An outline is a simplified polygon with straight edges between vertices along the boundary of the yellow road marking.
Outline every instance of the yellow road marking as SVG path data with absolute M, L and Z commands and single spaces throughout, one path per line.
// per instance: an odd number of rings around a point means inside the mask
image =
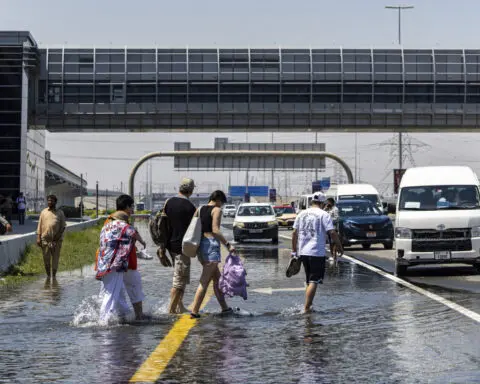
M 152 383 L 156 382 L 165 370 L 187 336 L 190 331 L 197 323 L 197 319 L 191 319 L 189 314 L 185 314 L 180 316 L 178 320 L 174 323 L 173 327 L 147 359 L 139 368 L 129 381 L 132 383 Z M 213 282 L 211 282 L 201 306 L 202 310 L 209 301 L 213 294 Z M 222 258 L 226 257 L 222 247 Z M 189 307 L 191 311 L 191 304 Z
M 185 314 L 180 316 L 178 320 L 174 323 L 173 327 L 148 358 L 139 368 L 132 378 L 130 380 L 131 383 L 152 383 L 156 382 L 165 370 L 187 336 L 189 332 L 197 323 L 197 319 L 191 319 L 189 314 Z M 213 284 L 210 284 L 201 307 L 202 309 L 209 301 L 213 294 Z

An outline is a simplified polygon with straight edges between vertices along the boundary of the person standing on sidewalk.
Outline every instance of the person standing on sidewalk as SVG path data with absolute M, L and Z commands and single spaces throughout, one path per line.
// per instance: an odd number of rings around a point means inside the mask
M 25 222 L 26 200 L 22 191 L 20 193 L 16 200 L 18 215 L 19 221 L 19 225 L 23 225 L 26 223 Z
M 226 203 L 227 199 L 223 191 L 218 190 L 213 192 L 210 196 L 208 205 L 200 207 L 195 214 L 200 218 L 201 224 L 202 237 L 199 249 L 199 260 L 203 266 L 199 286 L 197 289 L 192 307 L 191 318 L 196 319 L 200 318 L 199 310 L 204 299 L 210 281 L 213 280 L 213 289 L 218 302 L 222 310 L 222 314 L 232 313 L 234 310 L 227 305 L 224 295 L 219 287 L 219 281 L 221 274 L 219 267 L 221 260 L 220 244 L 223 244 L 231 254 L 235 252 L 235 248 L 226 240 L 221 231 L 222 206 Z
M 325 272 L 326 252 L 325 246 L 326 240 L 326 236 L 329 235 L 336 248 L 337 253 L 343 254 L 343 250 L 341 242 L 333 224 L 330 214 L 326 212 L 322 209 L 325 201 L 325 195 L 322 193 L 315 193 L 312 199 L 311 207 L 301 212 L 297 217 L 294 224 L 294 229 L 292 239 L 292 257 L 300 257 L 304 267 L 307 285 L 305 303 L 305 313 L 312 312 L 312 306 L 318 284 L 323 284 L 323 280 Z
M 183 303 L 183 298 L 186 287 L 190 282 L 190 271 L 191 261 L 190 257 L 182 254 L 182 241 L 196 209 L 194 205 L 189 199 L 193 192 L 195 187 L 194 180 L 185 177 L 181 182 L 178 196 L 168 199 L 165 204 L 164 211 L 168 219 L 170 229 L 169 240 L 165 247 L 162 247 L 156 252 L 163 266 L 169 266 L 166 250 L 168 250 L 172 259 L 174 266 L 173 282 L 170 296 L 169 313 L 171 314 L 188 312 Z
M 63 239 L 64 233 L 66 226 L 66 220 L 63 211 L 56 208 L 57 198 L 55 195 L 49 195 L 47 198 L 48 207 L 41 211 L 37 229 L 37 245 L 42 248 L 45 269 L 48 278 L 52 277 L 55 278 L 58 268 L 59 260 Z

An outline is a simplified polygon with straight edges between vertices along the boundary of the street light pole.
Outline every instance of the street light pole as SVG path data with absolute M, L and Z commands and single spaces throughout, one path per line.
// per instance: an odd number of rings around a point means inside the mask
M 403 10 L 413 9 L 415 7 L 411 5 L 400 5 L 398 6 L 388 5 L 384 7 L 387 9 L 392 9 L 398 11 L 398 44 L 400 45 L 402 44 L 401 25 L 401 20 L 402 22 L 401 15 Z M 399 169 L 403 169 L 403 141 L 402 132 L 398 132 L 398 139 L 399 155 L 398 159 L 399 161 Z

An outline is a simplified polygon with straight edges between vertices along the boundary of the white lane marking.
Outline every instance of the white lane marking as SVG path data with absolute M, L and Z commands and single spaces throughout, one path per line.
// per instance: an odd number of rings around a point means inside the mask
M 267 294 L 271 295 L 275 292 L 288 292 L 301 291 L 305 291 L 306 288 L 305 287 L 301 288 L 282 288 L 274 289 L 270 287 L 271 288 L 260 288 L 252 290 L 254 292 L 263 294 Z
M 397 277 L 371 265 L 361 261 L 351 256 L 343 255 L 342 257 L 346 260 L 353 263 L 368 269 L 378 274 L 399 284 L 442 304 L 475 321 L 480 323 L 480 314 L 468 309 L 449 300 L 443 297 L 424 289 L 417 286 L 407 281 Z M 291 237 L 281 235 L 280 237 L 291 240 Z

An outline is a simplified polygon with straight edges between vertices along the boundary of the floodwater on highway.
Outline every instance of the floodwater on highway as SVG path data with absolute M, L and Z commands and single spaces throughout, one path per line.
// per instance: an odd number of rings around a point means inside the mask
M 191 331 L 158 381 L 162 383 L 423 383 L 480 383 L 480 347 L 479 324 L 440 304 L 396 284 L 370 271 L 346 262 L 329 264 L 324 285 L 319 286 L 314 305 L 316 312 L 309 315 L 302 314 L 303 291 L 274 290 L 304 287 L 304 270 L 289 280 L 285 276 L 285 268 L 289 258 L 289 240 L 284 240 L 277 246 L 261 242 L 236 245 L 248 271 L 249 295 L 247 302 L 235 297 L 228 303 L 245 311 L 235 316 L 218 317 L 219 306 L 212 298 L 205 308 L 204 316 Z M 154 316 L 152 322 L 102 327 L 97 324 L 99 283 L 95 280 L 92 266 L 59 275 L 56 283 L 47 284 L 43 278 L 20 288 L 0 289 L 0 383 L 126 383 L 172 327 L 178 317 L 166 315 L 172 272 L 154 260 L 138 260 L 146 298 L 144 308 Z M 197 260 L 192 261 L 192 283 L 187 289 L 185 303 L 191 303 L 196 288 L 200 269 Z M 260 288 L 274 288 L 272 294 L 253 292 Z M 149 238 L 145 223 L 138 223 L 145 238 Z M 153 255 L 155 250 L 152 245 L 149 250 Z M 231 231 L 224 231 L 231 239 Z

